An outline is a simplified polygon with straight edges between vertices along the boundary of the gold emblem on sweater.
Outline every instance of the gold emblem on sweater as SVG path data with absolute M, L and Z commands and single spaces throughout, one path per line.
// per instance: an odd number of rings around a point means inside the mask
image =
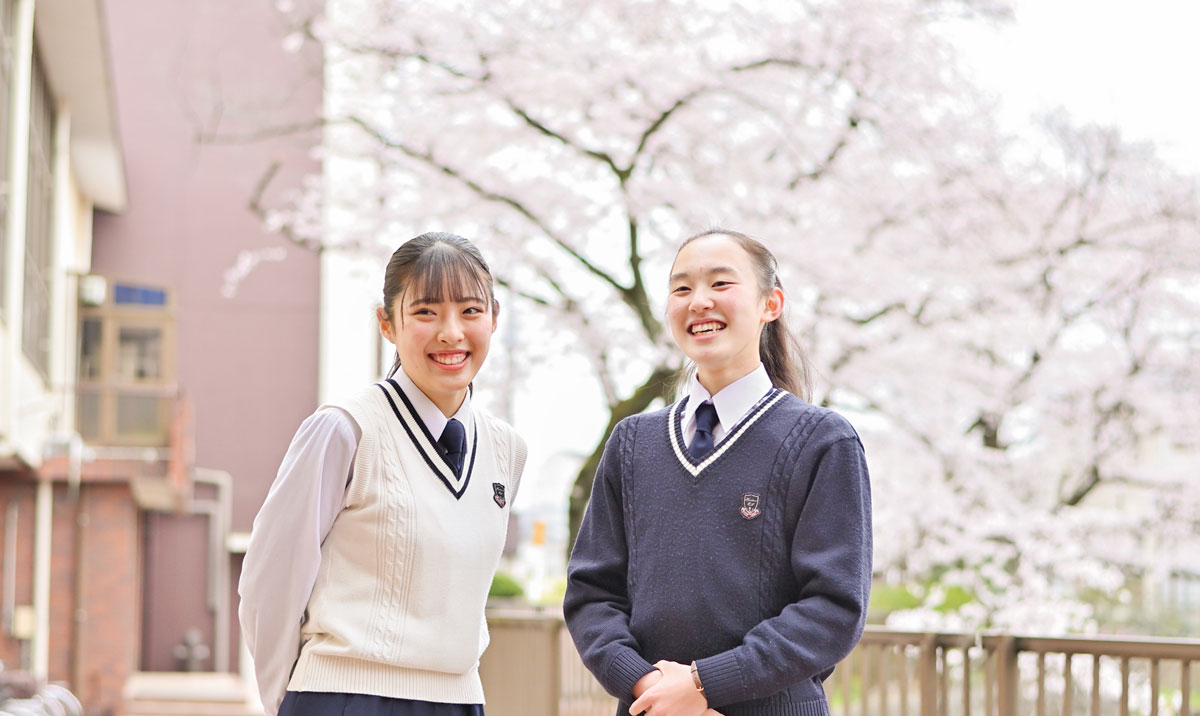
M 742 505 L 740 511 L 741 516 L 748 520 L 753 519 L 761 513 L 759 508 L 760 498 L 758 494 L 754 493 L 744 493 L 742 497 Z

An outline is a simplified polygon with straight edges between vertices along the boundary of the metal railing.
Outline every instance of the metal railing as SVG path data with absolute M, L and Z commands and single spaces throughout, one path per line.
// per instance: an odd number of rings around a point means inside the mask
M 834 716 L 1092 716 L 1108 715 L 1178 716 L 1200 714 L 1200 640 L 1139 637 L 1084 637 L 1058 638 L 1016 635 L 912 632 L 869 627 L 854 652 L 840 664 L 825 685 Z M 493 640 L 481 664 L 489 715 L 612 716 L 617 706 L 582 665 L 559 616 L 543 614 L 492 613 L 488 619 Z

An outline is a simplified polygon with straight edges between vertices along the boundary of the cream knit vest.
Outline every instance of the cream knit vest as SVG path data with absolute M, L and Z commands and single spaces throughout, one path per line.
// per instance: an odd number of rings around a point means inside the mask
M 477 662 L 489 642 L 483 608 L 505 539 L 509 513 L 526 456 L 524 442 L 508 425 L 473 406 L 474 430 L 468 433 L 462 476 L 457 478 L 440 457 L 434 442 L 396 384 L 389 381 L 372 386 L 349 400 L 331 404 L 348 412 L 362 431 L 345 503 L 322 545 L 321 564 L 302 627 L 303 644 L 288 690 L 358 693 L 445 703 L 484 703 Z

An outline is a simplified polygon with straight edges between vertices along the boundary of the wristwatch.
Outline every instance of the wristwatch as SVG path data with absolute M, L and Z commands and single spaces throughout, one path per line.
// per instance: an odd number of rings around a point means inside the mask
M 691 664 L 691 676 L 696 689 L 702 694 L 704 693 L 704 688 L 700 679 L 697 665 L 694 660 Z

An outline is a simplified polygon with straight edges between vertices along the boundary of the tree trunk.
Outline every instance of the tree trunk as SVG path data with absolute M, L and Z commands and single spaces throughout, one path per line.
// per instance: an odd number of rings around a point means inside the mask
M 661 397 L 668 400 L 673 386 L 671 381 L 677 369 L 663 365 L 657 367 L 642 385 L 638 387 L 630 397 L 614 405 L 610 413 L 610 420 L 599 443 L 591 455 L 582 466 L 577 476 L 569 498 L 569 528 L 568 551 L 573 547 L 592 488 L 593 481 L 608 439 L 617 423 L 624 418 L 644 411 L 656 398 Z

